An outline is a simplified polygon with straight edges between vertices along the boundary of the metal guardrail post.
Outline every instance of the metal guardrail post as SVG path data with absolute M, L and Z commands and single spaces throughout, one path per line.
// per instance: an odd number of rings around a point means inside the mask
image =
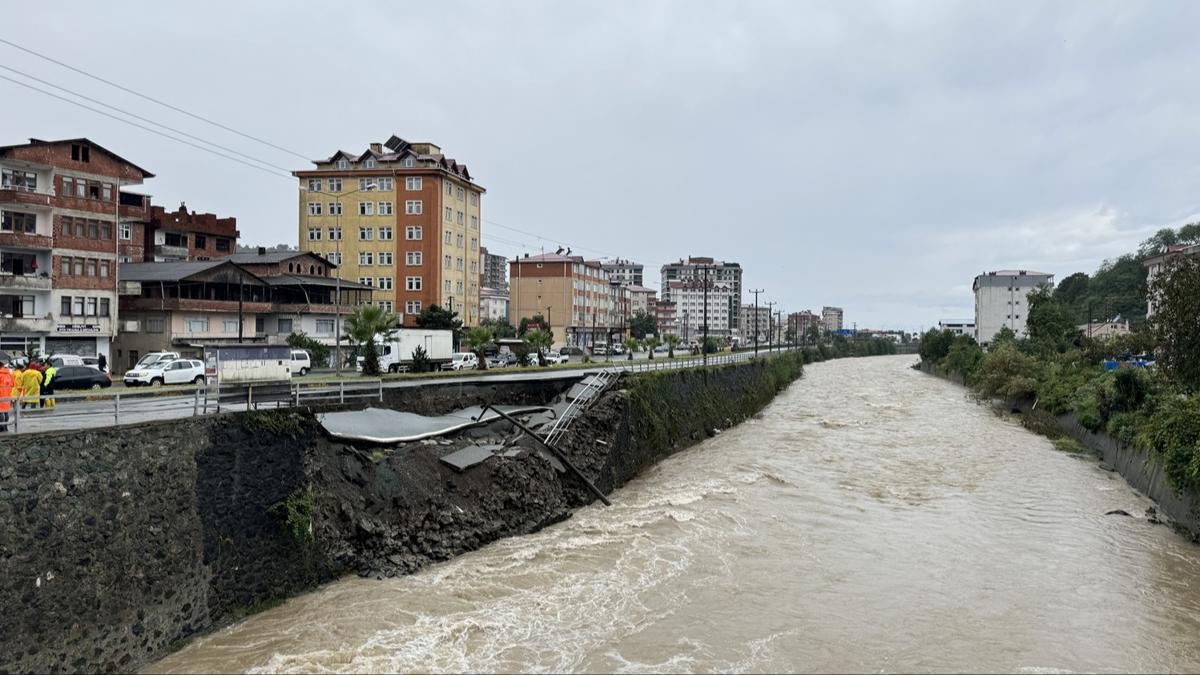
M 20 412 L 21 408 L 20 403 L 20 398 L 12 399 L 12 409 L 14 414 L 13 423 L 13 433 L 19 433 L 20 429 Z
M 345 400 L 345 385 L 344 381 L 339 381 L 339 404 L 344 404 Z
M 114 421 L 116 425 L 120 425 L 120 394 L 116 394 L 114 397 Z
M 248 412 L 251 409 L 252 403 L 252 398 L 253 384 L 247 385 L 247 393 L 246 406 Z
M 300 404 L 300 384 L 295 382 L 295 386 L 293 392 L 293 405 L 298 408 Z
M 196 387 L 194 394 L 193 411 L 193 416 L 197 416 L 199 414 L 200 392 L 200 388 Z
M 379 401 L 382 403 L 384 399 L 383 383 L 381 378 L 378 382 Z

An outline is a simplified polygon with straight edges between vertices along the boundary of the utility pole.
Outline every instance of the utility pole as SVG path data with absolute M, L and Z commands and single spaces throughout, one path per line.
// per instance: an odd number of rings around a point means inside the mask
M 768 318 L 768 350 L 769 352 L 773 350 L 773 343 L 774 333 L 772 323 L 773 313 L 773 309 L 777 302 L 768 302 L 763 304 L 765 304 L 769 307 Z
M 704 301 L 703 306 L 704 310 L 703 317 L 703 340 L 701 348 L 702 350 L 702 361 L 703 365 L 707 366 L 708 324 L 708 272 L 709 268 L 705 265 L 703 280 L 703 295 Z
M 754 304 L 753 328 L 754 334 L 754 352 L 756 358 L 758 354 L 758 349 L 759 335 L 758 331 L 759 323 L 758 297 L 760 293 L 765 292 L 761 289 L 756 290 L 750 290 L 749 292 L 754 294 L 755 299 Z

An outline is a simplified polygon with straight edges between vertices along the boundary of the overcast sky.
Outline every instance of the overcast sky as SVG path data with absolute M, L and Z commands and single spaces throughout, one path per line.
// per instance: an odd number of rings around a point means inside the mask
M 392 135 L 439 144 L 488 190 L 483 206 L 485 244 L 506 256 L 564 245 L 589 256 L 618 255 L 642 262 L 654 283 L 664 261 L 704 254 L 743 264 L 746 288 L 758 288 L 788 311 L 839 304 L 858 326 L 913 329 L 972 314 L 971 280 L 983 269 L 1023 267 L 1065 276 L 1131 249 L 1154 228 L 1185 222 L 1200 210 L 1197 112 L 1200 108 L 1200 3 L 1070 2 L 595 2 L 121 3 L 114 5 L 58 0 L 10 4 L 0 36 L 312 159 L 340 148 L 357 152 Z M 0 144 L 85 135 L 158 175 L 143 187 L 159 203 L 237 217 L 244 243 L 297 243 L 297 183 L 231 162 L 1 80 Z M 300 158 L 209 126 L 1 44 L 0 63 L 290 170 L 312 166 Z

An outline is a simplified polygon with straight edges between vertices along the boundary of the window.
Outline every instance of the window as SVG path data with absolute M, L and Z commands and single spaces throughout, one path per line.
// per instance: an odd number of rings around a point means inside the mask
M 322 181 L 319 179 L 310 178 L 308 181 L 308 190 L 317 192 L 321 191 L 322 187 Z
M 342 215 L 342 203 L 334 201 L 336 202 L 328 202 L 328 211 L 329 215 L 338 216 Z
M 329 239 L 331 241 L 340 241 L 342 238 L 342 231 L 340 227 L 328 227 Z
M 71 275 L 71 258 L 62 258 L 61 265 L 61 274 L 65 276 Z
M 450 181 L 445 181 L 445 194 L 450 197 L 453 193 L 453 185 Z
M 86 275 L 91 277 L 97 276 L 97 260 L 88 259 L 86 262 Z
M 332 335 L 334 332 L 335 322 L 331 319 L 316 319 L 316 334 L 321 335 Z
M 385 290 L 391 290 L 393 287 L 393 281 L 392 277 L 379 277 L 378 282 L 378 288 Z
M 415 166 L 415 161 L 412 156 L 408 156 L 403 159 L 402 164 L 405 167 L 411 167 Z
M 359 215 L 374 215 L 375 205 L 373 202 L 359 202 L 358 207 Z
M 390 177 L 382 177 L 377 179 L 377 189 L 383 191 L 391 191 L 393 188 L 393 179 Z
M 77 179 L 74 183 L 75 187 L 75 196 L 81 198 L 85 198 L 87 195 L 87 184 L 85 180 L 81 179 Z
M 89 162 L 90 160 L 90 147 L 85 144 L 72 144 L 71 154 L 74 161 Z
M 349 163 L 345 158 L 340 158 L 336 163 L 336 168 L 340 170 L 344 170 L 348 169 Z
M 457 234 L 455 241 L 456 247 L 461 248 L 463 247 L 464 240 L 464 236 L 461 234 Z
M 337 193 L 342 191 L 342 178 L 329 178 L 328 181 L 328 187 L 330 192 Z
M 237 319 L 225 319 L 223 322 L 223 326 L 224 332 L 230 334 L 237 333 L 239 330 L 239 323 Z
M 452 260 L 451 256 L 445 254 L 444 259 L 444 263 L 443 267 L 448 270 L 451 266 Z
M 444 212 L 444 220 L 448 221 L 452 221 L 452 216 L 453 212 L 451 207 L 445 207 Z
M 69 296 L 63 296 L 61 299 L 60 315 L 66 317 L 72 315 L 72 298 Z
M 230 239 L 226 238 L 217 238 L 216 243 L 216 247 L 217 251 L 224 252 L 230 252 Z
M 373 228 L 367 227 L 359 227 L 359 241 L 368 241 L 373 240 L 373 236 L 374 232 Z
M 99 316 L 106 317 L 110 316 L 110 300 L 107 298 L 101 298 L 99 301 Z
M 423 213 L 423 202 L 420 200 L 407 200 L 405 203 L 405 213 L 408 215 L 419 215 Z
M 84 269 L 84 262 L 82 258 L 73 258 L 73 274 L 76 276 L 82 276 Z
M 393 263 L 393 254 L 390 252 L 379 252 L 378 257 L 379 265 L 384 266 L 391 266 Z
M 340 266 L 342 263 L 342 258 L 340 252 L 334 252 L 327 255 L 328 260 L 335 265 Z
M 446 230 L 444 233 L 444 244 L 449 245 L 452 243 L 453 235 L 452 231 Z
M 384 241 L 389 241 L 393 239 L 393 228 L 390 226 L 381 226 L 379 229 L 379 240 Z M 390 213 L 390 202 L 389 204 L 389 215 Z
M 207 240 L 206 235 L 196 234 L 194 238 L 194 243 L 196 248 L 202 250 L 207 249 Z M 319 233 L 318 236 L 319 239 Z
M 106 201 L 112 201 L 112 184 L 108 183 L 102 183 L 102 199 Z
M 364 163 L 364 167 L 367 169 L 372 169 L 376 168 L 377 164 L 376 160 L 372 157 L 367 159 Z
M 478 248 L 478 242 L 477 238 L 472 237 L 470 241 L 470 246 L 472 250 Z
M 478 229 L 479 225 L 478 216 L 472 215 L 470 218 L 470 224 L 473 229 Z
M 470 270 L 472 274 L 477 274 L 478 272 L 478 264 L 477 262 L 473 260 L 470 265 Z
M 257 315 L 255 319 L 255 333 L 260 334 L 265 333 L 265 317 L 261 315 Z
M 456 193 L 456 199 L 461 202 L 464 198 L 464 190 L 462 187 L 458 187 Z
M 164 332 L 164 319 L 159 319 L 149 318 L 144 320 L 144 330 L 149 333 L 160 333 Z
M 370 178 L 359 178 L 358 181 L 358 189 L 363 191 L 372 190 L 376 189 L 377 186 L 374 179 Z
M 289 318 L 280 318 L 277 320 L 278 334 L 291 334 L 293 331 L 293 320 Z
M 29 172 L 12 169 L 4 169 L 0 174 L 0 186 L 4 189 L 11 189 L 20 191 L 35 192 L 37 188 L 37 174 L 33 172 Z M 64 179 L 65 182 L 70 179 Z
M 418 225 L 410 225 L 406 227 L 406 240 L 422 240 L 422 227 Z
M 61 194 L 64 196 L 72 196 L 74 192 L 74 179 L 70 177 L 64 176 L 62 179 L 62 190 Z
M 418 176 L 410 176 L 405 179 L 406 191 L 418 191 L 422 189 L 423 185 L 422 177 Z
M 308 233 L 308 241 L 318 241 L 322 239 L 322 232 L 321 228 L 309 227 L 307 231 Z
M 444 285 L 444 289 L 446 293 L 450 293 L 451 289 L 451 284 L 450 280 L 445 280 Z
M 472 191 L 470 194 L 470 203 L 473 205 L 478 206 L 479 202 L 479 193 Z
M 422 305 L 421 301 L 406 301 L 406 312 L 413 315 L 420 314 Z
M 393 202 L 389 201 L 382 201 L 378 203 L 378 211 L 377 211 L 379 215 L 393 215 Z
M 455 260 L 455 269 L 459 271 L 463 271 L 463 258 L 457 257 Z
M 358 282 L 363 285 L 368 286 L 373 286 L 373 277 L 359 277 Z
M 456 292 L 461 294 L 463 290 L 463 283 L 461 280 L 457 281 L 456 282 Z
M 406 265 L 413 266 L 418 266 L 422 264 L 422 251 L 410 251 L 406 253 Z
M 358 258 L 358 265 L 373 265 L 373 252 L 360 252 Z
M 99 261 L 98 265 L 98 269 L 100 278 L 108 278 L 110 269 L 108 261 Z
M 418 291 L 422 289 L 422 277 L 418 276 L 410 276 L 406 278 L 406 290 L 411 291 Z
M 0 231 L 7 232 L 32 234 L 36 233 L 36 214 L 5 211 L 0 216 Z
M 89 198 L 97 200 L 101 199 L 101 185 L 97 182 L 89 181 L 87 185 L 87 194 Z

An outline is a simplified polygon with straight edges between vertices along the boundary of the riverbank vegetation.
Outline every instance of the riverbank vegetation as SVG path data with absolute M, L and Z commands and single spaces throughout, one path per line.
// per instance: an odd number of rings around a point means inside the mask
M 921 338 L 920 359 L 934 370 L 961 381 L 983 399 L 996 400 L 1027 410 L 1022 422 L 1033 431 L 1055 438 L 1060 435 L 1054 416 L 1072 412 L 1083 426 L 1162 457 L 1169 480 L 1177 489 L 1200 490 L 1200 322 L 1200 258 L 1181 256 L 1167 261 L 1165 270 L 1140 290 L 1156 311 L 1131 334 L 1102 339 L 1087 338 L 1077 327 L 1077 307 L 1045 288 L 1029 293 L 1027 335 L 1017 336 L 1005 329 L 983 350 L 972 337 L 931 330 Z M 1129 289 L 1117 288 L 1111 292 L 1126 297 Z M 1114 266 L 1107 262 L 1097 276 Z M 1138 283 L 1135 275 L 1129 274 L 1129 283 Z

